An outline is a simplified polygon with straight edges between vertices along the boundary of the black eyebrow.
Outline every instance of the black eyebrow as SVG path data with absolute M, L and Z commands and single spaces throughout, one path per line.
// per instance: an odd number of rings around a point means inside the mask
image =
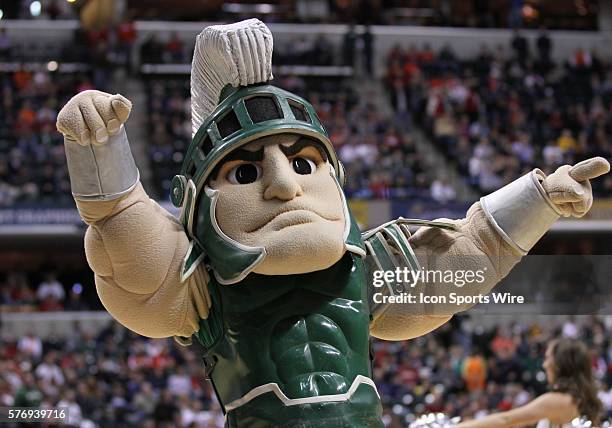
M 264 157 L 264 148 L 262 147 L 258 150 L 254 151 L 250 151 L 243 149 L 238 149 L 232 152 L 226 157 L 224 159 L 224 163 L 226 162 L 240 160 L 253 162 L 262 161 Z
M 286 146 L 282 144 L 279 145 L 280 150 L 288 157 L 294 156 L 302 150 L 307 147 L 313 147 L 318 150 L 320 154 L 324 161 L 327 161 L 327 154 L 326 152 L 320 143 L 314 140 L 306 138 L 301 138 L 290 146 Z
M 263 161 L 264 155 L 264 148 L 262 147 L 256 151 L 250 151 L 243 149 L 237 149 L 224 158 L 213 170 L 209 176 L 208 180 L 214 180 L 216 179 L 221 168 L 225 163 L 238 160 L 252 162 Z M 301 138 L 290 146 L 285 146 L 279 143 L 280 150 L 288 157 L 294 156 L 306 147 L 313 147 L 318 150 L 324 162 L 328 160 L 328 155 L 321 143 L 315 140 L 307 138 Z
M 228 162 L 241 160 L 242 161 L 255 162 L 262 161 L 264 157 L 264 148 L 262 147 L 258 150 L 254 151 L 250 151 L 243 149 L 237 149 L 231 153 L 226 157 L 214 168 L 209 177 L 207 181 L 216 179 L 220 170 L 222 166 Z

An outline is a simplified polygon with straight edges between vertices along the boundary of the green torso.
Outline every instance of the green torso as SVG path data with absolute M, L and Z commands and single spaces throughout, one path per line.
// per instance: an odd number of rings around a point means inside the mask
M 370 319 L 363 260 L 347 252 L 339 262 L 324 271 L 290 276 L 267 276 L 252 274 L 235 285 L 220 285 L 213 279 L 209 285 L 213 300 L 212 312 L 207 320 L 201 320 L 197 339 L 208 349 L 206 360 L 215 362 L 210 375 L 219 399 L 228 413 L 227 425 L 234 427 L 382 427 L 380 400 L 371 380 L 368 327 Z

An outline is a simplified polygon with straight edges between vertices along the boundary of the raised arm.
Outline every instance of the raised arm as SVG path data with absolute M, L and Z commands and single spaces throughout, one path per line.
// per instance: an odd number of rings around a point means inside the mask
M 203 267 L 198 267 L 189 278 L 181 278 L 182 264 L 189 247 L 189 241 L 180 223 L 146 194 L 139 181 L 139 175 L 130 150 L 124 124 L 131 110 L 131 103 L 121 95 L 112 95 L 97 91 L 85 91 L 72 98 L 58 114 L 57 128 L 63 134 L 72 190 L 80 215 L 89 226 L 85 236 L 85 249 L 88 262 L 95 275 L 97 291 L 104 306 L 119 322 L 135 332 L 150 337 L 189 336 L 198 329 L 198 319 L 207 317 L 210 302 L 206 287 L 208 277 Z

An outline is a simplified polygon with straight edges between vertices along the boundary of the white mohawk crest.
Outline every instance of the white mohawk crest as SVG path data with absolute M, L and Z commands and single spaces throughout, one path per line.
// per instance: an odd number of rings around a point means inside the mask
M 192 137 L 218 104 L 222 89 L 228 84 L 234 87 L 266 82 L 272 79 L 272 61 L 273 39 L 270 30 L 264 23 L 257 19 L 251 19 L 232 24 L 210 26 L 206 28 L 197 36 L 192 64 L 191 83 Z

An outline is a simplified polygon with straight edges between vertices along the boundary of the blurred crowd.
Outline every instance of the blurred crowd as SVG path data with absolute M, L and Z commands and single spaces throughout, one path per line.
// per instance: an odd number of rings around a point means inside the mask
M 10 0 L 6 1 L 0 1 L 0 9 L 2 10 L 4 19 L 42 19 L 46 20 L 69 19 L 75 19 L 78 17 L 74 5 L 64 0 Z
M 572 3 L 546 2 L 537 3 L 520 0 L 475 0 L 471 1 L 455 0 L 271 0 L 263 4 L 245 0 L 237 0 L 229 4 L 220 0 L 213 0 L 197 3 L 176 4 L 168 0 L 159 0 L 143 5 L 138 2 L 124 2 L 137 20 L 223 21 L 228 22 L 255 17 L 271 23 L 348 23 L 386 25 L 399 25 L 512 28 L 518 27 L 537 28 L 542 25 L 556 29 L 597 30 L 597 24 L 598 2 L 577 1 Z M 87 2 L 58 0 L 12 0 L 0 2 L 6 19 L 77 19 L 87 8 Z M 122 2 L 118 8 L 122 9 Z
M 397 199 L 430 200 L 433 196 L 444 202 L 455 198 L 454 188 L 443 177 L 432 183 L 432 173 L 423 157 L 416 149 L 405 123 L 398 123 L 393 116 L 382 114 L 376 105 L 359 98 L 352 87 L 345 79 L 317 78 L 307 78 L 291 75 L 277 78 L 275 84 L 305 97 L 311 102 L 328 132 L 345 167 L 348 180 L 344 191 L 350 198 L 393 198 Z M 191 137 L 190 105 L 189 100 L 189 84 L 188 80 L 152 79 L 147 84 L 150 138 L 148 146 L 154 179 L 160 198 L 168 198 L 171 178 L 179 169 Z
M 346 168 L 349 179 L 346 191 L 350 198 L 387 198 L 451 202 L 456 199 L 457 185 L 426 162 L 411 138 L 414 124 L 421 126 L 473 189 L 487 194 L 537 166 L 549 173 L 561 164 L 574 163 L 594 155 L 612 157 L 610 100 L 612 95 L 612 68 L 594 52 L 578 51 L 563 64 L 551 61 L 552 41 L 544 31 L 533 45 L 517 31 L 510 46 L 491 48 L 484 45 L 477 57 L 459 60 L 448 46 L 436 52 L 429 46 L 397 46 L 389 53 L 386 84 L 395 113 L 389 116 L 386 107 L 376 104 L 376 91 L 369 98 L 367 86 L 356 88 L 354 82 L 340 74 L 326 78 L 278 74 L 275 83 L 308 98 L 317 109 Z M 69 183 L 60 135 L 53 128 L 58 109 L 75 93 L 87 89 L 105 90 L 115 69 L 133 72 L 133 48 L 136 34 L 133 22 L 126 20 L 113 28 L 76 32 L 74 44 L 63 49 L 66 60 L 82 58 L 86 64 L 84 70 L 58 70 L 63 64 L 52 61 L 34 66 L 23 65 L 0 72 L 0 116 L 5 119 L 0 123 L 0 206 L 37 202 L 70 203 Z M 188 78 L 143 77 L 147 93 L 150 137 L 147 143 L 157 197 L 167 199 L 170 178 L 177 173 L 191 137 Z M 298 37 L 291 47 L 279 45 L 275 52 L 277 64 L 332 65 L 355 65 L 362 60 L 364 73 L 371 73 L 373 40 L 367 31 L 358 35 L 351 26 L 337 47 L 324 36 L 308 39 Z M 175 32 L 152 36 L 139 51 L 144 63 L 187 63 L 192 53 Z M 593 182 L 596 196 L 612 196 L 612 175 Z M 0 29 L 0 55 L 11 56 L 16 51 L 4 30 Z
M 456 316 L 449 322 L 432 333 L 408 342 L 376 342 L 374 346 L 375 379 L 385 407 L 385 416 L 389 426 L 395 428 L 404 427 L 417 413 L 443 412 L 450 416 L 461 416 L 465 419 L 521 406 L 547 390 L 547 382 L 542 366 L 547 342 L 556 337 L 568 337 L 584 341 L 591 350 L 593 368 L 599 387 L 599 397 L 604 406 L 606 419 L 612 417 L 612 346 L 610 340 L 612 328 L 612 317 L 552 317 L 535 322 L 514 322 L 489 324 L 487 319 L 477 320 L 462 316 Z
M 4 28 L 0 28 L 0 119 L 0 207 L 18 204 L 22 206 L 32 203 L 39 205 L 52 204 L 56 206 L 71 203 L 70 188 L 62 137 L 56 130 L 55 123 L 59 110 L 76 93 L 89 89 L 106 90 L 114 70 L 131 68 L 131 46 L 135 39 L 133 23 L 125 21 L 112 28 L 97 30 L 76 29 L 72 43 L 58 46 L 57 42 L 40 41 L 32 44 L 14 44 Z
M 319 34 L 315 37 L 300 36 L 279 38 L 275 43 L 273 53 L 273 63 L 275 67 L 287 65 L 316 66 L 359 66 L 363 65 L 364 70 L 368 75 L 372 75 L 374 56 L 374 37 L 369 26 L 365 28 L 363 32 L 357 33 L 355 25 L 350 25 L 344 34 L 341 43 L 334 44 L 326 34 Z M 193 57 L 194 45 L 193 41 L 186 43 L 176 31 L 169 31 L 149 34 L 140 47 L 140 63 L 145 64 L 185 64 L 190 63 Z M 362 60 L 356 64 L 358 59 Z
M 51 271 L 44 273 L 29 273 L 17 271 L 0 274 L 0 312 L 11 312 L 86 311 L 94 309 L 101 309 L 101 305 L 95 293 L 95 288 L 93 284 L 93 276 L 89 271 L 85 274 L 78 272 L 65 274 L 60 279 L 55 272 Z M 73 280 L 80 277 L 90 278 L 89 282 L 84 284 Z
M 9 206 L 15 203 L 58 204 L 70 201 L 71 197 L 62 136 L 54 129 L 58 111 L 72 95 L 80 91 L 94 88 L 88 75 L 78 73 L 56 74 L 44 69 L 31 70 L 23 68 L 13 72 L 0 72 L 0 91 L 2 95 L 0 101 L 0 190 L 0 207 Z
M 543 31 L 533 46 L 517 31 L 510 47 L 499 46 L 492 50 L 484 44 L 476 58 L 458 59 L 447 46 L 436 53 L 428 44 L 421 48 L 396 46 L 389 54 L 386 85 L 397 114 L 412 115 L 474 188 L 486 193 L 498 188 L 537 166 L 548 174 L 563 164 L 572 164 L 593 156 L 612 157 L 612 68 L 595 53 L 578 49 L 565 63 L 555 63 L 551 58 L 552 41 Z M 595 195 L 612 196 L 612 176 L 593 182 Z
M 0 404 L 6 406 L 45 407 L 52 406 L 68 408 L 69 418 L 67 426 L 75 426 L 84 428 L 117 426 L 126 427 L 223 427 L 223 417 L 209 382 L 205 381 L 204 368 L 200 357 L 194 348 L 188 349 L 174 344 L 171 340 L 151 340 L 139 336 L 113 323 L 96 335 L 78 329 L 67 339 L 51 338 L 44 340 L 31 333 L 14 338 L 5 337 L 0 345 Z
M 70 425 L 87 428 L 97 426 L 145 427 L 223 427 L 223 417 L 210 384 L 205 378 L 201 350 L 197 344 L 186 349 L 169 340 L 152 340 L 139 336 L 113 323 L 95 335 L 78 328 L 66 338 L 51 337 L 43 339 L 30 332 L 19 337 L 4 337 L 0 347 L 0 406 L 60 406 L 69 408 Z M 384 420 L 387 427 L 402 428 L 422 413 L 442 411 L 450 415 L 470 417 L 520 406 L 547 389 L 542 365 L 546 344 L 551 338 L 564 336 L 583 340 L 592 351 L 592 362 L 607 417 L 612 417 L 612 347 L 610 343 L 612 318 L 555 318 L 545 322 L 498 324 L 478 322 L 465 316 L 458 316 L 438 330 L 421 338 L 403 342 L 374 341 L 373 346 L 374 376 L 384 407 Z

